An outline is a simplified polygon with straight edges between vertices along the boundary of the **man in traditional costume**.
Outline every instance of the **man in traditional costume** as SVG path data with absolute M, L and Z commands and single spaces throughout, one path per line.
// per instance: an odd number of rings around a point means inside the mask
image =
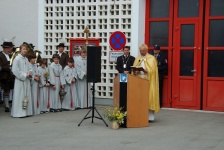
M 78 89 L 77 87 L 78 93 L 78 102 L 77 107 L 84 108 L 93 106 L 92 105 L 92 94 L 90 88 L 91 87 L 90 83 L 87 83 L 87 64 L 86 51 L 84 47 L 80 52 L 80 57 L 77 58 L 76 65 L 78 84 Z
M 67 47 L 63 44 L 65 43 L 59 43 L 61 44 L 57 45 L 58 51 L 60 53 L 58 53 L 60 57 L 60 59 L 59 63 L 62 67 L 63 70 L 64 68 L 67 64 L 69 58 L 68 54 L 64 52 L 64 47 Z
M 67 92 L 62 103 L 62 108 L 65 110 L 75 110 L 77 104 L 78 98 L 77 92 L 75 84 L 77 78 L 77 74 L 75 68 L 73 67 L 74 63 L 74 62 L 73 58 L 69 58 L 68 63 L 68 65 L 64 68 L 63 73 L 65 80 L 66 84 L 65 85 L 65 92 Z
M 149 94 L 149 121 L 153 121 L 155 116 L 154 117 L 154 112 L 159 112 L 160 108 L 159 101 L 159 85 L 158 74 L 157 61 L 155 57 L 149 54 L 148 53 L 148 47 L 146 44 L 142 44 L 139 48 L 140 52 L 140 55 L 135 59 L 134 66 L 142 66 L 144 70 L 139 72 L 137 75 L 143 78 L 145 78 L 149 80 L 149 93 L 145 93 L 145 94 Z M 143 92 L 142 94 L 144 94 Z
M 131 67 L 133 64 L 135 60 L 135 57 L 131 56 L 130 53 L 130 48 L 129 46 L 125 46 L 123 49 L 123 51 L 124 55 L 118 57 L 117 59 L 116 68 L 120 74 L 121 73 L 130 74 L 131 72 Z
M 32 77 L 32 69 L 30 64 L 28 60 L 25 56 L 27 52 L 27 46 L 24 44 L 23 43 L 20 47 L 20 54 L 17 55 L 19 56 L 16 56 L 13 62 L 12 69 L 12 71 L 15 76 L 15 81 L 12 106 L 11 115 L 13 117 L 24 117 L 33 115 L 33 107 L 31 95 L 31 91 L 30 80 Z
M 13 91 L 14 87 L 15 77 L 13 74 L 11 74 L 10 79 L 10 87 L 9 100 L 10 104 L 11 103 L 13 98 Z M 9 55 L 11 61 L 13 55 L 15 52 L 16 48 L 13 46 L 15 46 L 12 41 L 11 44 L 12 46 L 10 50 L 9 48 Z
M 12 74 L 11 75 L 10 62 L 10 58 L 9 54 L 10 50 L 13 46 L 12 42 L 2 42 L 4 43 L 0 46 L 2 46 L 3 50 L 0 54 L 0 65 L 2 69 L 1 71 L 0 80 L 2 86 L 3 92 L 4 90 L 3 97 L 5 108 L 5 112 L 9 112 L 10 111 L 9 106 L 9 101 L 10 85 L 10 81 Z

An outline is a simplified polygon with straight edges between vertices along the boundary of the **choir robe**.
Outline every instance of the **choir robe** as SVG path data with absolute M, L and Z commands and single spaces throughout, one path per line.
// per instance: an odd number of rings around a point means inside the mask
M 68 66 L 66 66 L 63 71 L 64 78 L 66 83 L 65 86 L 65 92 L 67 92 L 62 103 L 62 108 L 64 109 L 75 110 L 77 104 L 78 98 L 76 87 L 75 83 L 72 83 L 72 79 L 74 78 L 77 79 L 77 74 L 75 68 L 72 67 L 72 68 Z
M 31 87 L 31 92 L 33 104 L 33 115 L 41 114 L 40 113 L 40 100 L 39 98 L 40 96 L 39 81 L 34 80 L 35 75 L 36 76 L 39 76 L 39 73 L 38 68 L 36 64 L 30 64 L 32 67 L 32 72 Z
M 148 79 L 149 81 L 149 110 L 156 111 L 154 112 L 159 112 L 160 108 L 159 99 L 159 85 L 158 74 L 157 61 L 155 57 L 149 54 L 146 54 L 144 57 L 140 55 L 135 59 L 134 66 L 139 66 L 139 65 L 143 67 L 144 69 L 148 71 L 148 72 L 145 76 L 141 71 L 139 74 L 140 77 L 144 77 Z
M 47 71 L 49 75 L 49 71 L 47 67 L 43 68 L 40 66 L 39 65 L 38 69 L 40 77 L 39 87 L 40 89 L 40 97 L 39 95 L 40 103 L 40 111 L 43 112 L 49 111 L 50 105 L 50 98 L 49 100 L 50 96 L 49 98 L 50 94 L 50 90 L 49 87 L 45 86 L 49 79 L 49 77 L 45 78 L 47 77 L 44 77 L 44 75 Z
M 53 61 L 49 67 L 50 79 L 51 88 L 50 86 L 50 108 L 55 109 L 61 109 L 61 101 L 59 96 L 59 92 L 61 87 L 61 85 L 65 85 L 65 83 L 62 73 L 62 66 L 59 64 L 55 64 Z M 54 85 L 56 86 L 56 89 L 55 90 L 51 87 Z
M 87 71 L 87 63 L 86 58 L 78 57 L 76 61 L 77 78 L 78 80 L 77 86 L 78 94 L 78 102 L 77 107 L 84 108 L 93 106 L 92 105 L 92 91 L 90 90 L 91 86 L 90 83 L 87 83 L 87 76 L 85 75 Z
M 14 59 L 12 69 L 12 71 L 15 76 L 14 93 L 12 105 L 11 114 L 12 117 L 22 117 L 29 116 L 33 115 L 33 106 L 32 102 L 31 93 L 30 79 L 25 76 L 27 76 L 27 72 L 32 71 L 32 68 L 29 62 L 28 63 L 28 59 L 20 54 L 18 54 L 18 56 Z M 28 105 L 26 109 L 23 109 L 23 100 L 26 95 L 28 99 Z

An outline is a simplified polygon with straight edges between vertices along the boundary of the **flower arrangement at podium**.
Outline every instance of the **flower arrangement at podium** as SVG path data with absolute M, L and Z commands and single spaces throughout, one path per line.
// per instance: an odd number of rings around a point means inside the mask
M 127 111 L 123 111 L 123 108 L 121 107 L 118 108 L 116 105 L 114 107 L 108 108 L 104 107 L 104 112 L 105 110 L 104 117 L 107 118 L 111 123 L 112 121 L 112 128 L 115 129 L 119 128 L 119 124 L 120 125 L 124 123 L 124 119 L 127 115 Z

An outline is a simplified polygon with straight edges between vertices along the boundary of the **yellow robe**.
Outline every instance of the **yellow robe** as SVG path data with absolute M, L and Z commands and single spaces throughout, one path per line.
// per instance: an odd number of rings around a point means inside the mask
M 145 66 L 144 69 L 148 71 L 148 72 L 145 77 L 149 80 L 149 109 L 155 111 L 155 112 L 159 112 L 160 108 L 159 99 L 159 87 L 158 72 L 157 61 L 155 57 L 149 54 L 146 54 L 143 60 L 141 55 L 136 58 L 133 66 L 141 66 L 142 61 L 144 61 Z M 141 74 L 140 73 L 137 75 L 141 77 Z

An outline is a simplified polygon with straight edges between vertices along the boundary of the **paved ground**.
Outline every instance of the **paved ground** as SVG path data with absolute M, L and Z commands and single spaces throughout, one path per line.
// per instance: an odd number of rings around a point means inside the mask
M 4 112 L 2 107 L 0 107 L 0 150 L 224 150 L 224 113 L 212 113 L 188 111 L 179 110 L 163 109 L 156 115 L 156 122 L 150 123 L 149 127 L 141 128 L 121 128 L 117 130 L 112 130 L 110 126 L 106 127 L 102 120 L 94 119 L 94 123 L 91 123 L 91 119 L 84 120 L 84 121 L 79 128 L 78 125 L 88 110 L 81 110 L 65 112 L 44 114 L 25 118 L 11 118 L 9 114 Z M 101 109 L 97 108 L 101 113 L 102 115 Z

